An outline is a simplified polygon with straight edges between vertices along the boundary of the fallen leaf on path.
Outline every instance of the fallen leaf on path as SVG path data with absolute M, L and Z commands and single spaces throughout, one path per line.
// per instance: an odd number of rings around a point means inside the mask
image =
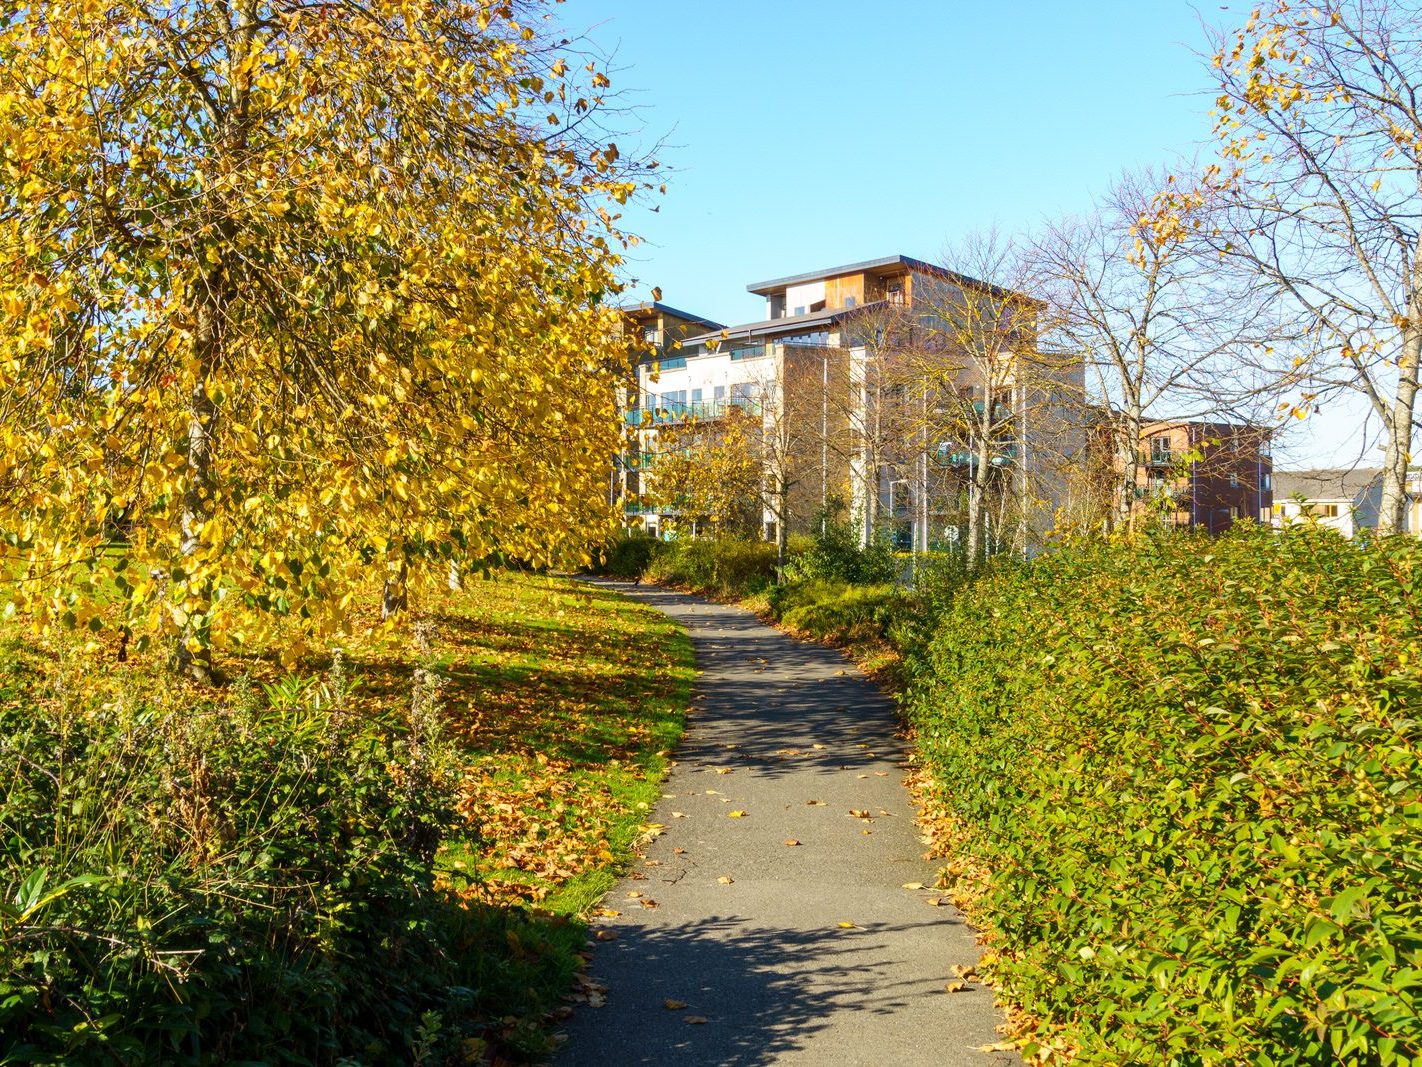
M 838 928 L 845 929 L 853 929 L 857 928 L 854 923 L 846 921 L 842 921 L 837 924 Z
M 747 812 L 743 810 L 734 810 L 728 813 L 728 818 L 742 818 L 746 816 Z
M 910 882 L 908 883 L 904 883 L 901 888 L 908 890 L 921 890 L 925 888 L 924 882 Z
M 733 884 L 734 879 L 729 876 L 721 876 L 716 880 L 721 884 Z
M 1017 1048 L 1013 1042 L 1006 1041 L 996 1042 L 977 1047 L 976 1050 L 983 1052 L 1008 1052 L 1013 1051 Z
M 597 993 L 590 993 L 587 997 L 586 1003 L 593 1008 L 601 1008 L 605 1006 L 606 1002 L 606 998 L 603 994 Z
M 709 789 L 705 791 L 705 795 L 719 795 L 718 791 L 713 789 Z
M 719 775 L 724 775 L 733 773 L 732 768 L 716 768 L 715 772 Z
M 966 991 L 972 987 L 966 981 L 954 979 L 945 984 L 945 991 L 949 993 L 956 993 Z
M 678 811 L 674 811 L 670 814 L 672 818 L 684 818 L 688 817 L 683 813 Z
M 689 1024 L 698 1025 L 704 1024 L 708 1022 L 707 1017 L 696 1015 L 688 1015 L 683 1017 L 685 1022 Z
M 675 854 L 680 855 L 684 855 L 687 851 L 683 848 L 677 847 L 673 850 Z
M 685 1009 L 688 1005 L 684 1002 L 670 998 L 664 1000 L 663 1004 L 664 1008 L 674 1011 L 679 1011 Z
M 856 777 L 859 779 L 866 779 L 870 776 L 866 774 L 861 774 Z
M 594 936 L 595 940 L 606 942 L 616 940 L 618 936 L 616 932 L 608 929 L 600 929 L 595 932 Z
M 629 898 L 638 898 L 644 895 L 641 891 L 627 891 L 626 896 Z
M 971 979 L 976 977 L 976 970 L 974 965 L 963 965 L 961 964 L 952 966 L 952 971 L 957 977 L 965 979 Z
M 784 845 L 789 846 L 798 846 L 801 844 L 799 840 L 791 838 L 784 841 Z
M 818 743 L 814 743 L 811 747 L 817 750 L 821 750 L 826 747 L 822 744 Z
M 867 810 L 855 809 L 849 809 L 848 814 L 852 817 L 863 819 L 870 819 L 871 817 Z
M 926 903 L 930 906 L 938 907 L 943 905 L 944 901 L 938 897 L 931 897 L 926 900 Z
M 805 803 L 810 806 L 824 806 L 828 803 L 821 800 L 809 800 Z
M 644 908 L 651 909 L 657 908 L 659 905 L 656 901 L 650 898 L 645 898 L 639 901 L 639 902 Z

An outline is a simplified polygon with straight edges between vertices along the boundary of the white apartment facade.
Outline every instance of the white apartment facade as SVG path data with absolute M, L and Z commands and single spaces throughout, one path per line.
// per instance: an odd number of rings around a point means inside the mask
M 966 468 L 979 462 L 980 451 L 934 424 L 946 387 L 917 389 L 911 351 L 929 353 L 931 338 L 944 335 L 943 318 L 981 293 L 1026 309 L 1031 323 L 1013 343 L 1024 352 L 1036 353 L 1035 316 L 1024 298 L 900 254 L 751 284 L 748 291 L 765 299 L 765 319 L 686 335 L 679 346 L 651 353 L 638 367 L 637 401 L 626 414 L 642 456 L 655 456 L 659 428 L 689 419 L 717 420 L 734 409 L 757 417 L 768 484 L 762 519 L 767 539 L 807 527 L 816 508 L 832 495 L 846 499 L 866 539 L 888 529 L 903 547 L 925 550 L 956 542 L 960 527 L 955 518 Z M 1063 409 L 1080 396 L 1083 374 L 1080 360 L 1054 370 L 1052 388 L 1061 391 L 1062 418 L 1042 418 L 1041 379 L 997 375 L 964 361 L 946 391 L 978 410 L 1002 411 L 1002 431 L 989 459 L 996 480 L 1041 494 L 1044 514 L 1053 508 L 1049 457 L 1072 456 L 1084 443 Z M 650 531 L 661 532 L 674 517 L 629 498 L 627 508 Z

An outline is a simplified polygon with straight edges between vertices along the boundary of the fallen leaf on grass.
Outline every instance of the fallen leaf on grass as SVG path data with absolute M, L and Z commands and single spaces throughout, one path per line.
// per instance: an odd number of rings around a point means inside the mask
M 685 1009 L 688 1005 L 684 1002 L 670 998 L 664 1000 L 663 1004 L 664 1008 L 674 1011 L 679 1011 Z

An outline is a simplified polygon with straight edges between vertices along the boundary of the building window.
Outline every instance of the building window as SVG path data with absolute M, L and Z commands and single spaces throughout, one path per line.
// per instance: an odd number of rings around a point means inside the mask
M 1158 464 L 1168 464 L 1173 461 L 1170 438 L 1166 436 L 1158 436 L 1150 438 L 1150 462 Z
M 659 364 L 659 368 L 661 372 L 683 369 L 687 366 L 687 360 L 683 355 L 662 359 Z
M 645 326 L 643 332 L 643 341 L 647 344 L 655 344 L 657 340 L 657 328 L 654 326 Z
M 716 385 L 713 389 L 713 399 L 718 402 L 725 400 L 726 388 L 724 385 Z
M 1339 505 L 1335 504 L 1323 504 L 1315 506 L 1314 514 L 1323 518 L 1337 518 L 1339 515 Z
M 734 361 L 761 357 L 765 355 L 765 347 L 762 344 L 744 345 L 730 349 L 730 358 Z
M 844 307 L 847 309 L 853 309 L 856 305 L 856 298 L 852 296 L 846 296 L 844 302 Z
M 1262 491 L 1272 491 L 1272 477 L 1270 473 L 1266 473 L 1262 474 L 1261 487 Z

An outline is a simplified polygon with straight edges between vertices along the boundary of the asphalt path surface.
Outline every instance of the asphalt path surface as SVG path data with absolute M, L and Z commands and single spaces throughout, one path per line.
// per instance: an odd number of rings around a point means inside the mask
M 652 587 L 605 583 L 656 607 L 684 624 L 693 640 L 699 673 L 686 732 L 651 822 L 666 826 L 628 876 L 603 902 L 612 915 L 598 917 L 590 975 L 599 983 L 566 1025 L 567 1040 L 554 1061 L 562 1067 L 643 1064 L 981 1065 L 1020 1062 L 1014 1054 L 979 1050 L 1001 1040 L 990 990 L 970 979 L 958 993 L 944 988 L 981 953 L 961 914 L 930 889 L 937 868 L 925 858 L 905 786 L 905 750 L 891 702 L 838 652 L 784 636 L 743 610 Z

